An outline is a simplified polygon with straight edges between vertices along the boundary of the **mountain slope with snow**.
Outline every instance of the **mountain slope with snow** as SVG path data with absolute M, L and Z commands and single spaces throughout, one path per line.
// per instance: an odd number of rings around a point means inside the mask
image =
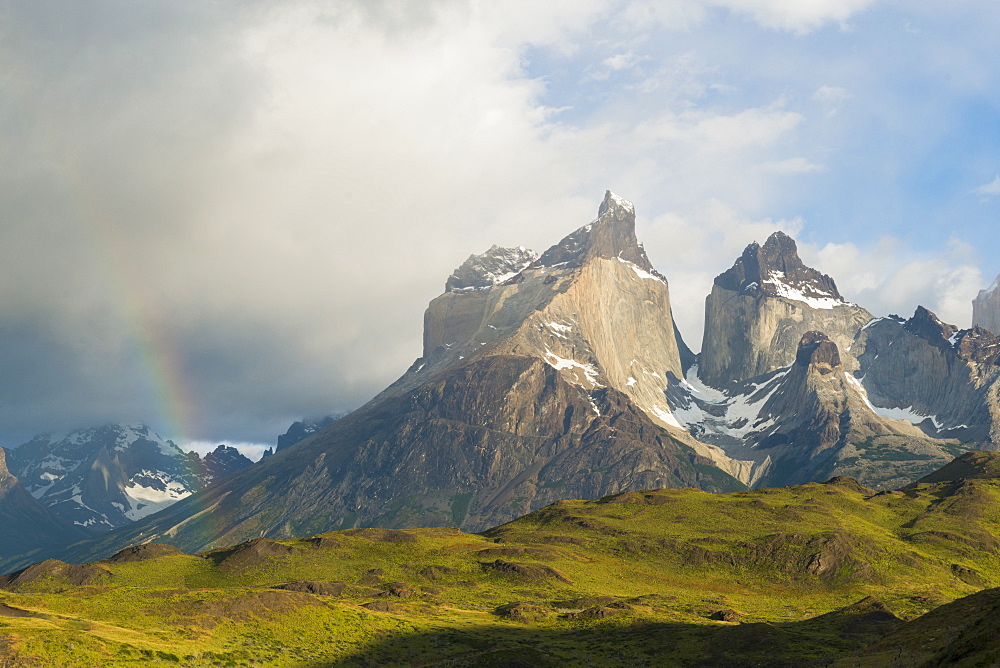
M 251 462 L 238 453 L 222 461 L 223 450 L 205 458 L 213 465 L 208 469 L 196 454 L 185 453 L 172 442 L 163 439 L 147 426 L 113 424 L 74 431 L 64 436 L 40 435 L 10 451 L 8 459 L 12 471 L 31 495 L 68 522 L 97 531 L 105 531 L 134 522 L 171 505 L 204 487 L 215 477 L 226 474 Z

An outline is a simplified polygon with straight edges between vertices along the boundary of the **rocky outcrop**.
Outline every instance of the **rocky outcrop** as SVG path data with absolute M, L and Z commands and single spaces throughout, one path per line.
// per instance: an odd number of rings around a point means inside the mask
M 463 292 L 487 289 L 511 279 L 537 259 L 537 254 L 523 247 L 504 248 L 494 245 L 481 255 L 472 255 L 446 280 L 445 292 Z
M 246 457 L 235 448 L 224 444 L 219 444 L 214 450 L 201 457 L 195 452 L 188 453 L 192 468 L 206 484 L 223 479 L 234 473 L 252 465 L 253 461 Z
M 860 332 L 853 348 L 860 365 L 859 376 L 876 411 L 885 416 L 902 418 L 918 424 L 927 434 L 957 438 L 967 445 L 967 449 L 994 449 L 1000 438 L 1000 338 L 979 327 L 963 330 L 943 322 L 924 307 L 919 307 L 908 321 L 892 317 L 875 320 Z
M 288 429 L 286 433 L 278 436 L 275 451 L 282 450 L 299 442 L 328 426 L 343 416 L 343 414 L 338 414 L 334 415 L 329 415 L 319 419 L 306 419 L 294 422 Z
M 721 387 L 751 379 L 787 366 L 794 360 L 799 339 L 808 331 L 823 331 L 836 343 L 842 353 L 848 350 L 858 330 L 873 318 L 866 310 L 843 299 L 832 278 L 804 265 L 798 255 L 795 241 L 783 233 L 777 231 L 761 246 L 756 243 L 749 245 L 731 268 L 716 278 L 711 293 L 706 300 L 705 328 L 699 367 L 700 378 L 711 386 Z M 854 370 L 857 364 L 848 353 L 843 362 L 849 370 Z
M 1000 335 L 1000 275 L 996 280 L 986 290 L 981 290 L 973 301 L 973 327 L 977 326 Z

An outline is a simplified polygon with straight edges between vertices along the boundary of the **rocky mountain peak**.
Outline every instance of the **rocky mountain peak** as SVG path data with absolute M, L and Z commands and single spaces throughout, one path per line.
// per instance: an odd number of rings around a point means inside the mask
M 958 330 L 956 326 L 942 322 L 934 313 L 922 306 L 918 306 L 911 318 L 904 323 L 904 328 L 911 333 L 920 337 L 936 347 L 943 348 L 952 348 L 954 342 L 952 338 Z
M 629 201 L 622 198 L 611 191 L 607 189 L 604 199 L 599 208 L 598 217 L 600 218 L 609 213 L 621 221 L 626 217 L 635 215 L 634 205 Z
M 812 366 L 822 374 L 829 374 L 841 365 L 839 347 L 825 334 L 818 331 L 809 331 L 804 334 L 800 341 L 796 356 L 796 364 L 806 367 Z
M 829 308 L 846 303 L 831 277 L 805 265 L 798 255 L 796 242 L 785 233 L 778 231 L 770 236 L 762 246 L 755 242 L 748 245 L 732 267 L 715 279 L 715 284 L 728 290 L 756 297 L 764 296 L 783 297 L 805 303 L 814 308 Z
M 641 269 L 662 279 L 662 275 L 654 270 L 635 234 L 635 213 L 633 204 L 608 190 L 600 206 L 596 220 L 578 229 L 547 250 L 534 265 L 544 267 L 568 266 L 573 267 L 581 266 L 587 259 L 595 257 L 620 260 L 632 263 Z
M 988 330 L 978 326 L 974 327 L 968 330 L 963 330 L 952 336 L 951 340 L 960 357 L 981 364 L 1000 366 L 1000 337 Z
M 490 288 L 515 276 L 537 259 L 537 253 L 524 247 L 506 248 L 494 245 L 481 255 L 473 254 L 448 277 L 445 288 L 449 292 L 463 292 Z

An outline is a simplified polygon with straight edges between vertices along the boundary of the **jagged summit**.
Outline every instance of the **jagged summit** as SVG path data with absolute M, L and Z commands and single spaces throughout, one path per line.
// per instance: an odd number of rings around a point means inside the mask
M 969 329 L 960 329 L 955 325 L 944 322 L 929 310 L 922 306 L 918 306 L 912 317 L 903 323 L 903 328 L 908 332 L 922 339 L 931 345 L 942 350 L 954 349 L 962 359 L 982 364 L 1000 365 L 1000 338 L 992 332 L 979 326 L 975 326 Z
M 932 345 L 942 348 L 947 347 L 953 347 L 954 342 L 953 338 L 958 330 L 957 326 L 942 322 L 933 312 L 919 304 L 912 317 L 903 323 L 903 327 L 909 332 L 922 338 Z
M 8 458 L 11 469 L 26 490 L 56 514 L 71 522 L 102 531 L 128 524 L 160 509 L 204 486 L 203 471 L 192 471 L 193 458 L 143 424 L 110 424 L 97 427 L 75 430 L 65 435 L 41 434 L 12 450 Z
M 537 259 L 537 253 L 524 247 L 506 248 L 494 245 L 481 255 L 473 254 L 449 276 L 444 289 L 449 292 L 463 292 L 490 288 L 512 278 Z
M 787 366 L 795 360 L 800 338 L 809 331 L 823 331 L 839 348 L 843 363 L 850 372 L 858 367 L 850 351 L 852 342 L 859 329 L 874 318 L 867 310 L 845 300 L 839 292 L 833 278 L 803 264 L 798 255 L 795 241 L 780 230 L 771 235 L 762 246 L 756 243 L 749 244 L 730 269 L 718 276 L 706 301 L 705 324 L 699 375 L 708 385 L 719 388 L 742 382 Z
M 616 259 L 633 264 L 643 271 L 663 280 L 663 276 L 654 270 L 635 234 L 635 212 L 633 204 L 608 190 L 600 206 L 596 220 L 574 231 L 544 253 L 533 266 L 540 267 L 579 267 L 589 258 Z
M 831 277 L 805 265 L 799 258 L 795 241 L 783 232 L 777 231 L 770 236 L 762 246 L 755 242 L 749 244 L 732 267 L 715 279 L 715 284 L 738 293 L 754 296 L 782 297 L 803 302 L 814 308 L 832 308 L 845 302 Z
M 617 195 L 610 190 L 606 190 L 605 196 L 599 208 L 598 216 L 601 217 L 610 212 L 619 217 L 623 217 L 629 215 L 634 216 L 635 212 L 633 203 Z

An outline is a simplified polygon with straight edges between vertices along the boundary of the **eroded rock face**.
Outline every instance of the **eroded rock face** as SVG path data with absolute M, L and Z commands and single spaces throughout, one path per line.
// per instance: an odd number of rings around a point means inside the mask
M 973 326 L 978 326 L 995 334 L 1000 334 L 1000 275 L 986 290 L 981 290 L 973 301 Z
M 866 310 L 843 299 L 832 278 L 804 265 L 798 255 L 794 240 L 777 231 L 761 246 L 755 243 L 747 247 L 731 268 L 716 278 L 710 295 L 706 300 L 706 318 L 699 372 L 701 378 L 711 386 L 722 387 L 768 373 L 789 365 L 794 361 L 800 338 L 808 331 L 822 331 L 843 351 L 849 349 L 857 331 L 873 318 Z M 843 359 L 849 370 L 857 368 L 852 356 Z

